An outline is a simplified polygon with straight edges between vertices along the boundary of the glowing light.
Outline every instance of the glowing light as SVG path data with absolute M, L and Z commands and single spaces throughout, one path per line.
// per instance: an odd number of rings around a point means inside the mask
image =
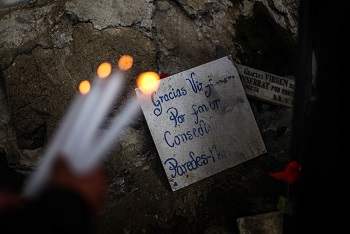
M 99 78 L 103 79 L 109 76 L 112 70 L 112 67 L 110 63 L 106 62 L 105 62 L 101 64 L 100 64 L 97 70 L 97 74 Z
M 158 74 L 154 72 L 144 72 L 139 75 L 137 79 L 137 85 L 140 90 L 145 94 L 150 94 L 158 88 L 160 78 Z
M 133 63 L 133 57 L 129 55 L 123 55 L 119 60 L 118 62 L 118 66 L 120 70 L 125 71 L 129 70 L 132 67 Z
M 90 90 L 90 82 L 86 80 L 82 81 L 79 85 L 79 89 L 80 93 L 84 95 L 88 93 Z

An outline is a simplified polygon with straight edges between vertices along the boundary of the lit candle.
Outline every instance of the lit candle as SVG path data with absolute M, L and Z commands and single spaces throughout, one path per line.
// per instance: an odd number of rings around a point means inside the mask
M 105 84 L 103 84 L 103 90 L 101 94 L 97 99 L 93 110 L 89 114 L 86 119 L 85 122 L 81 123 L 81 132 L 80 137 L 76 138 L 74 143 L 72 143 L 72 147 L 76 147 L 68 150 L 71 152 L 77 152 L 73 153 L 74 157 L 72 162 L 72 166 L 79 171 L 82 164 L 81 162 L 85 160 L 85 157 L 88 152 L 91 151 L 90 147 L 94 147 L 93 142 L 96 136 L 95 136 L 106 115 L 107 115 L 111 108 L 115 100 L 118 95 L 124 80 L 123 73 L 119 71 L 117 71 L 110 76 Z
M 121 134 L 125 127 L 133 121 L 133 117 L 141 110 L 139 101 L 144 101 L 152 92 L 158 88 L 159 82 L 159 75 L 153 72 L 148 72 L 142 73 L 138 78 L 139 94 L 139 99 L 134 97 L 125 104 L 119 114 L 113 118 L 111 124 L 103 136 L 98 135 L 98 129 L 102 123 L 105 117 L 110 110 L 121 88 L 124 78 L 124 72 L 132 67 L 133 59 L 130 55 L 123 55 L 118 63 L 120 71 L 115 72 L 110 76 L 112 66 L 108 63 L 101 64 L 98 69 L 98 78 L 96 78 L 90 91 L 90 85 L 86 80 L 87 88 L 81 90 L 82 95 L 79 95 L 73 103 L 55 135 L 51 141 L 37 169 L 29 179 L 24 190 L 24 195 L 30 198 L 38 194 L 46 183 L 50 173 L 56 156 L 61 155 L 67 158 L 74 171 L 78 173 L 85 173 L 95 167 L 111 147 L 113 143 Z
M 73 156 L 76 152 L 77 147 L 79 147 L 77 144 L 78 139 L 82 136 L 82 131 L 88 122 L 90 114 L 93 113 L 94 109 L 98 104 L 98 97 L 102 94 L 103 90 L 103 86 L 104 80 L 96 79 L 92 85 L 91 91 L 87 94 L 85 100 L 81 104 L 79 115 L 73 120 L 74 124 L 65 135 L 65 141 L 60 152 L 70 160 L 72 155 Z
M 93 166 L 97 164 L 110 148 L 115 140 L 119 137 L 125 127 L 131 123 L 132 119 L 140 110 L 140 101 L 146 101 L 151 94 L 158 88 L 160 81 L 159 75 L 154 72 L 144 72 L 139 75 L 137 80 L 138 89 L 135 90 L 139 93 L 139 100 L 135 97 L 130 100 L 123 108 L 120 112 L 120 114 L 115 116 L 112 121 L 110 126 L 105 134 L 99 137 L 95 143 L 94 147 L 92 147 L 87 151 L 86 160 L 80 162 L 83 164 L 80 168 L 82 172 L 90 170 Z

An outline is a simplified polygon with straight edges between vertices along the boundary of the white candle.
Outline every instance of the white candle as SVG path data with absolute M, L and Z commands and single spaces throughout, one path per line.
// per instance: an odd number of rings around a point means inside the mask
M 60 127 L 50 143 L 37 169 L 29 179 L 24 190 L 24 195 L 28 197 L 33 197 L 38 194 L 46 183 L 51 171 L 56 156 L 61 155 L 67 158 L 70 164 L 77 173 L 84 173 L 89 171 L 99 163 L 113 144 L 121 134 L 125 127 L 130 124 L 137 113 L 141 110 L 139 101 L 143 101 L 149 93 L 144 95 L 139 93 L 139 100 L 136 96 L 129 100 L 127 104 L 123 105 L 122 109 L 112 120 L 111 124 L 103 136 L 98 136 L 98 130 L 120 91 L 124 79 L 123 72 L 117 71 L 109 77 L 105 79 L 96 78 L 89 93 L 85 95 L 79 95 L 71 106 Z
M 87 155 L 85 160 L 81 162 L 84 166 L 81 167 L 82 172 L 86 172 L 92 169 L 95 165 L 99 163 L 99 162 L 111 147 L 114 141 L 119 137 L 126 126 L 130 124 L 133 120 L 135 116 L 140 110 L 140 105 L 138 99 L 134 97 L 125 105 L 124 105 L 119 115 L 116 115 L 113 119 L 110 126 L 107 130 L 104 135 L 100 136 L 94 146 L 92 147 Z
M 87 153 L 92 150 L 91 147 L 94 147 L 93 141 L 95 140 L 97 131 L 99 127 L 110 110 L 116 99 L 118 95 L 124 80 L 123 73 L 118 71 L 118 72 L 113 73 L 103 85 L 101 94 L 98 98 L 97 103 L 91 113 L 89 113 L 87 121 L 83 125 L 81 131 L 80 137 L 76 139 L 75 148 L 78 150 L 75 150 L 74 157 L 72 163 L 73 168 L 79 171 L 81 166 L 81 162 L 84 161 Z
M 24 195 L 28 197 L 34 197 L 40 191 L 42 187 L 45 183 L 51 170 L 51 166 L 55 158 L 63 146 L 66 138 L 75 122 L 76 117 L 79 115 L 82 105 L 86 98 L 86 97 L 82 95 L 78 95 L 73 102 L 55 134 L 53 136 L 45 150 L 43 156 L 38 164 L 37 168 L 29 178 L 25 185 L 24 190 Z
M 86 94 L 86 98 L 82 104 L 79 114 L 74 120 L 74 124 L 73 125 L 65 137 L 65 142 L 62 147 L 61 152 L 63 155 L 67 156 L 68 160 L 71 161 L 73 156 L 76 154 L 78 145 L 77 144 L 78 139 L 82 136 L 82 131 L 88 122 L 90 114 L 93 113 L 94 109 L 98 104 L 98 98 L 103 91 L 103 82 L 106 80 L 101 80 L 96 78 L 91 88 L 90 93 Z

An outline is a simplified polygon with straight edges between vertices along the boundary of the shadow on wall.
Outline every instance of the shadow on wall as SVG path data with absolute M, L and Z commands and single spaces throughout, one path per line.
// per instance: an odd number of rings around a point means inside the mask
M 236 39 L 240 46 L 237 49 L 237 56 L 242 64 L 282 76 L 286 76 L 294 73 L 293 67 L 297 42 L 290 33 L 274 22 L 271 19 L 264 11 L 256 11 L 256 14 L 254 18 L 248 19 L 243 19 L 238 22 L 237 27 Z
M 0 148 L 0 187 L 3 188 L 8 188 L 13 190 L 20 191 L 22 187 L 25 177 L 24 175 L 17 172 L 13 169 L 9 167 L 5 150 L 1 147 Z

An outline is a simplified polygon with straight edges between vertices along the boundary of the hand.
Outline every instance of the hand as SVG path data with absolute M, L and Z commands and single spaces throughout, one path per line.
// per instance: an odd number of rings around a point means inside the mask
M 100 166 L 91 171 L 83 175 L 79 175 L 72 170 L 65 158 L 59 156 L 56 161 L 54 167 L 52 176 L 49 182 L 49 185 L 58 188 L 67 188 L 77 192 L 85 199 L 94 213 L 98 213 L 102 211 L 104 204 L 107 191 L 107 178 L 104 172 Z

